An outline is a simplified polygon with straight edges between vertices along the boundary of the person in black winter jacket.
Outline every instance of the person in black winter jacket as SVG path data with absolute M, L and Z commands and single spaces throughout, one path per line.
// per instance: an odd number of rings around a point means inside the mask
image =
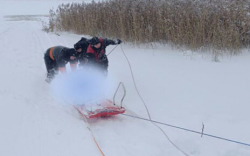
M 68 48 L 63 46 L 55 46 L 48 49 L 47 50 L 44 55 L 44 59 L 47 71 L 47 76 L 46 81 L 50 83 L 51 81 L 58 72 L 65 73 L 66 71 L 66 65 L 69 61 L 70 62 L 70 66 L 72 70 L 75 70 L 77 66 L 77 52 L 76 50 L 72 48 Z
M 86 62 L 86 52 L 89 44 L 89 40 L 86 38 L 82 37 L 75 45 L 74 43 L 74 47 L 77 52 L 80 52 L 77 54 L 79 54 L 78 56 L 79 60 L 78 58 L 79 62 L 79 66 L 83 66 Z
M 119 39 L 118 39 L 115 41 L 110 39 L 98 37 L 94 37 L 90 39 L 89 40 L 85 38 L 84 40 L 83 38 L 74 45 L 75 49 L 78 50 L 77 47 L 81 47 L 81 49 L 85 55 L 84 56 L 82 61 L 80 61 L 80 65 L 83 64 L 87 66 L 94 66 L 103 70 L 105 74 L 107 74 L 108 64 L 109 62 L 106 53 L 106 47 L 110 45 L 116 45 L 121 43 L 123 42 Z M 80 45 L 77 45 L 78 44 Z

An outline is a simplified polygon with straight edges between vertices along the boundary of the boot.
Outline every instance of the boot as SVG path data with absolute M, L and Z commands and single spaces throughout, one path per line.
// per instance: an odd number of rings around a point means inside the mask
M 47 74 L 47 78 L 44 80 L 49 83 L 50 83 L 53 79 L 55 75 L 55 74 L 54 70 L 50 70 Z

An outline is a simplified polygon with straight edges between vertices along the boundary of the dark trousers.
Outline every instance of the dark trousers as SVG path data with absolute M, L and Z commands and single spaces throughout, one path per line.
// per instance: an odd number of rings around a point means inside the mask
M 50 58 L 49 51 L 51 49 L 49 49 L 45 52 L 44 57 L 45 64 L 47 71 L 47 77 L 49 76 L 54 77 L 55 73 L 59 72 L 58 71 L 58 69 L 56 61 Z
M 101 62 L 101 68 L 106 71 L 108 70 L 108 68 L 109 62 L 107 57 L 106 59 Z

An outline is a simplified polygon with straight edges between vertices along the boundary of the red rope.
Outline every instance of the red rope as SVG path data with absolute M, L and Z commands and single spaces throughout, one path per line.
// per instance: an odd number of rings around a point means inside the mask
M 86 122 L 87 122 L 89 126 L 88 127 L 88 128 L 91 133 L 93 139 L 98 149 L 102 156 L 105 156 L 99 145 L 96 140 L 93 134 L 89 123 L 85 115 L 76 107 L 75 108 L 83 118 L 85 121 Z

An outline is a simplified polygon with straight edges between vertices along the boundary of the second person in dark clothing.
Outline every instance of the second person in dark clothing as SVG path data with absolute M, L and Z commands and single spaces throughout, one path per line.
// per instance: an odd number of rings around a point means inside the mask
M 81 39 L 81 40 L 77 42 L 77 45 L 79 42 L 79 46 L 77 47 L 81 47 L 81 50 L 83 50 L 85 54 L 84 59 L 83 57 L 84 61 L 80 61 L 80 65 L 83 64 L 87 66 L 93 66 L 98 68 L 102 70 L 106 76 L 108 67 L 109 62 L 106 53 L 106 47 L 110 45 L 116 45 L 122 43 L 122 41 L 118 39 L 115 41 L 110 39 L 104 38 L 93 37 L 92 39 L 86 40 Z M 79 50 L 76 48 L 76 44 L 75 45 L 76 50 Z
M 79 66 L 83 66 L 86 62 L 87 61 L 86 58 L 86 53 L 89 43 L 88 39 L 84 37 L 82 37 L 81 40 L 80 40 L 75 44 L 74 45 L 75 50 L 78 52 L 79 64 Z

